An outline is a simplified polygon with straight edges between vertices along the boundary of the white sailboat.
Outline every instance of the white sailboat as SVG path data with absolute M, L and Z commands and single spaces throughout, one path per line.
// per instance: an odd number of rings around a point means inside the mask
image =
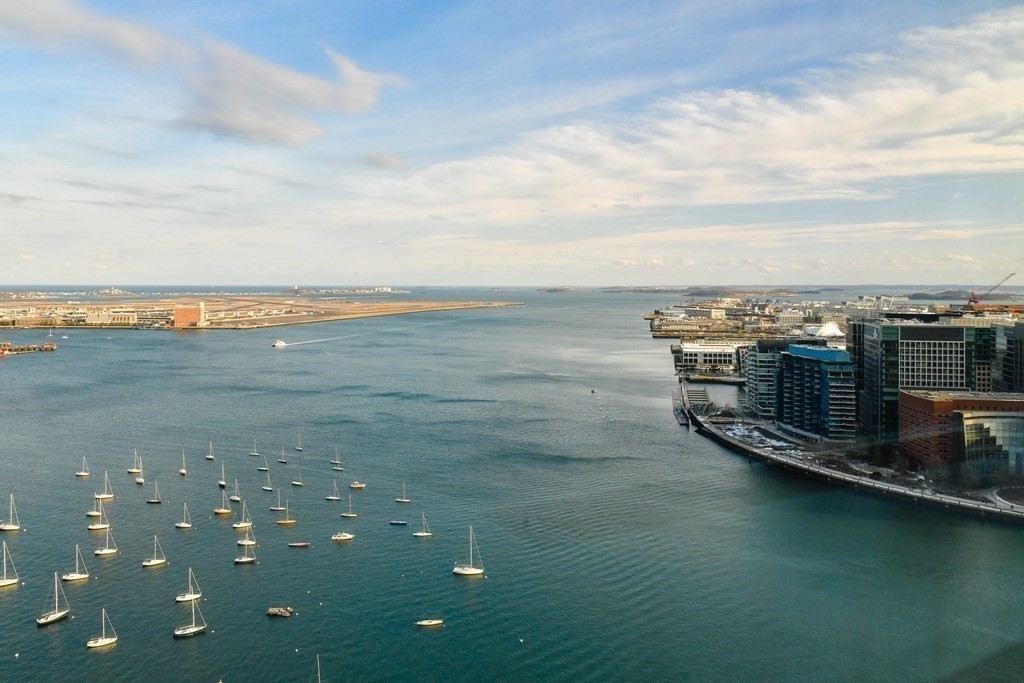
M 187 502 L 183 502 L 183 521 L 175 523 L 175 527 L 181 529 L 188 529 L 192 528 L 192 523 L 188 511 L 187 506 Z
M 252 522 L 248 512 L 246 503 L 243 499 L 242 506 L 241 521 L 232 524 L 233 529 L 246 529 L 252 526 Z
M 237 477 L 234 481 L 234 487 L 233 494 L 229 496 L 229 500 L 233 502 L 241 502 L 241 498 L 239 492 L 239 487 Z
M 352 497 L 350 493 L 348 496 L 348 512 L 344 512 L 340 514 L 341 517 L 350 518 L 356 518 L 358 515 L 352 511 Z
M 112 626 L 109 621 L 105 608 L 102 608 L 101 627 L 101 636 L 87 641 L 86 648 L 96 648 L 108 646 L 116 643 L 118 638 Z M 107 634 L 109 624 L 110 635 Z
M 278 493 L 277 500 L 277 504 L 269 507 L 270 510 L 277 512 L 284 511 L 285 509 L 281 504 L 281 492 L 278 488 L 277 495 Z
M 103 492 L 94 494 L 94 498 L 101 500 L 109 500 L 114 498 L 110 484 L 107 471 L 105 469 L 104 474 L 104 488 Z
M 86 512 L 86 516 L 91 517 L 98 517 L 102 516 L 102 501 L 94 498 L 94 508 L 91 510 Z
M 182 453 L 182 465 L 178 472 L 182 476 L 186 476 L 187 472 L 185 460 L 185 451 L 183 448 Z
M 335 450 L 336 452 L 335 459 L 330 461 L 330 464 L 333 466 L 332 469 L 336 469 L 338 471 L 344 471 L 341 467 L 342 464 L 340 460 L 339 450 L 336 446 Z
M 288 501 L 286 499 L 285 510 L 285 518 L 283 519 L 276 520 L 276 524 L 284 526 L 291 526 L 296 524 L 296 520 L 290 517 L 288 505 Z
M 134 451 L 133 460 L 132 465 L 126 470 L 130 474 L 137 474 L 141 472 L 140 456 L 138 456 L 137 447 Z
M 220 507 L 214 508 L 213 513 L 216 515 L 229 515 L 232 511 L 228 503 L 226 491 L 222 491 L 222 499 Z
M 143 474 L 142 461 L 142 457 L 138 455 L 138 476 L 136 477 L 135 482 L 140 485 L 145 485 L 145 480 Z
M 206 460 L 210 460 L 211 461 L 215 459 L 214 454 L 212 442 L 211 440 L 209 443 L 209 448 L 208 452 L 205 457 Z
M 259 471 L 268 471 L 268 464 L 265 455 L 262 456 L 263 460 L 263 465 L 257 467 L 258 472 Z
M 237 545 L 242 546 L 253 545 L 257 544 L 252 533 L 252 528 L 250 527 L 246 529 L 245 536 L 237 541 Z
M 465 576 L 475 576 L 482 575 L 484 571 L 482 560 L 480 556 L 479 550 L 475 541 L 472 526 L 470 526 L 469 556 L 468 563 L 456 563 L 453 568 L 453 574 Z M 476 563 L 473 562 L 475 557 Z
M 188 581 L 186 591 L 185 593 L 177 595 L 175 599 L 177 602 L 197 601 L 202 596 L 202 592 L 195 578 L 191 567 L 188 568 Z
M 297 437 L 297 445 L 295 446 L 295 450 L 301 452 L 304 450 L 301 444 L 301 435 L 300 433 Z
M 430 531 L 425 519 L 425 513 L 421 512 L 422 526 L 422 530 L 413 533 L 413 536 L 421 538 L 426 537 L 431 537 L 432 535 L 431 531 Z
M 2 569 L 0 569 L 0 588 L 18 585 L 19 578 L 12 559 L 7 547 L 6 541 L 2 541 Z M 7 569 L 9 564 L 10 570 Z
M 102 501 L 98 501 L 100 506 L 100 517 L 98 521 L 91 523 L 87 526 L 88 530 L 95 531 L 108 529 L 110 525 Z
M 154 535 L 154 543 L 153 556 L 144 560 L 141 565 L 144 567 L 153 567 L 162 565 L 166 563 L 166 557 L 163 552 L 156 535 Z
M 221 488 L 226 488 L 225 469 L 224 463 L 222 460 L 221 469 L 221 475 L 217 485 Z
M 408 498 L 406 492 L 406 484 L 403 480 L 403 491 L 401 497 L 395 499 L 396 502 L 401 503 L 411 503 L 411 499 Z
M 297 465 L 297 479 L 292 481 L 291 484 L 294 486 L 298 486 L 300 487 L 304 485 L 301 479 L 301 467 Z
M 243 546 L 243 555 L 234 558 L 234 564 L 245 564 L 254 563 L 256 559 L 253 548 L 253 544 L 247 544 Z
M 174 637 L 180 638 L 189 637 L 202 633 L 206 628 L 206 624 L 198 607 L 196 599 L 191 602 L 192 610 L 192 619 L 191 623 L 175 628 L 173 632 Z M 196 616 L 198 612 L 199 620 L 197 623 Z
M 94 554 L 98 556 L 103 556 L 112 555 L 117 553 L 117 547 L 112 537 L 109 526 L 106 530 L 106 538 L 105 547 L 94 550 Z
M 74 571 L 68 572 L 61 576 L 62 580 L 70 582 L 89 579 L 90 575 L 81 552 L 78 544 L 75 545 L 75 567 Z
M 333 490 L 332 494 L 325 496 L 325 500 L 334 501 L 340 500 L 340 497 L 337 485 L 336 478 L 333 483 Z
M 159 492 L 158 486 L 158 482 L 154 482 L 154 491 L 152 497 L 146 500 L 146 504 L 161 504 L 162 502 Z
M 0 531 L 18 531 L 20 528 L 20 522 L 14 501 L 13 494 L 10 495 L 9 510 L 9 514 L 4 520 L 0 521 Z
M 59 581 L 56 571 L 54 574 L 54 599 L 53 608 L 45 612 L 39 617 L 36 620 L 38 626 L 43 626 L 57 621 L 66 617 L 70 610 L 67 600 Z
M 280 457 L 278 458 L 277 462 L 284 464 L 288 463 L 286 458 L 285 457 L 284 448 L 282 445 Z
M 75 473 L 76 477 L 89 477 L 90 474 L 87 463 L 86 456 L 83 456 L 82 465 L 81 469 Z
M 256 441 L 254 438 L 253 443 L 253 448 L 249 455 L 258 457 L 260 454 L 257 449 L 256 445 Z
M 265 485 L 261 487 L 263 491 L 272 492 L 274 490 L 272 486 L 270 474 L 268 470 L 267 475 L 267 481 Z

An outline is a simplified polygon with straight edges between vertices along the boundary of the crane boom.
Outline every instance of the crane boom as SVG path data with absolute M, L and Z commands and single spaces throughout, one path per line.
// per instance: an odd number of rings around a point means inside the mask
M 984 299 L 1016 274 L 1015 272 L 1004 277 L 1001 281 L 979 296 L 972 293 L 967 304 L 979 304 Z

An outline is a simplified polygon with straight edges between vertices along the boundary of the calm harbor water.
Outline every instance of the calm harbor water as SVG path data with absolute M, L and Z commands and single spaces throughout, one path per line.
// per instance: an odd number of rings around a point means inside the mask
M 671 410 L 672 369 L 667 340 L 650 340 L 642 314 L 671 301 L 663 295 L 548 294 L 525 290 L 434 290 L 429 297 L 524 301 L 527 307 L 405 316 L 246 332 L 70 331 L 57 352 L 0 360 L 0 500 L 14 493 L 23 530 L 4 535 L 25 585 L 0 591 L 0 679 L 306 680 L 319 653 L 324 679 L 623 679 L 814 680 L 1017 678 L 1024 662 L 1020 590 L 1024 531 L 835 489 L 751 463 L 676 425 Z M 258 565 L 236 566 L 237 515 L 214 519 L 221 462 L 230 487 L 236 478 L 253 516 Z M 75 543 L 81 544 L 93 579 L 64 586 L 75 617 L 43 629 L 33 624 L 51 595 L 53 573 L 72 569 Z M 108 507 L 118 555 L 100 559 L 101 533 L 86 531 L 86 516 L 107 469 L 117 498 Z M 179 642 L 170 633 L 192 616 L 173 596 L 184 590 L 190 565 L 203 591 L 201 609 L 210 627 L 205 635 Z M 298 525 L 280 528 L 251 449 L 254 438 Z M 488 578 L 468 581 L 451 575 L 452 563 L 467 559 L 469 525 L 476 533 Z M 87 651 L 83 643 L 98 634 L 104 606 L 121 640 L 106 652 Z M 163 568 L 142 570 L 156 533 L 170 562 Z M 126 473 L 134 447 L 144 456 L 145 488 Z M 291 604 L 299 616 L 273 621 L 264 615 L 269 604 Z M 368 485 L 351 496 L 358 519 L 345 520 L 349 481 Z M 2 332 L 13 342 L 42 341 L 40 331 Z M 192 515 L 192 531 L 174 529 L 186 500 Z M 414 621 L 442 617 L 445 627 L 425 632 Z M 435 535 L 414 539 L 422 511 Z M 343 529 L 357 535 L 351 543 L 332 543 L 329 535 Z M 74 478 L 84 454 L 94 477 Z M 290 342 L 329 340 L 273 350 L 277 337 Z M 158 481 L 163 505 L 144 504 Z M 325 502 L 336 477 L 343 501 Z M 337 446 L 346 471 L 329 468 Z M 405 481 L 411 505 L 394 503 Z M 184 447 L 189 476 L 177 475 Z M 218 460 L 202 459 L 211 440 Z M 305 550 L 286 546 L 299 539 L 313 544 Z M 305 486 L 292 487 L 299 465 Z

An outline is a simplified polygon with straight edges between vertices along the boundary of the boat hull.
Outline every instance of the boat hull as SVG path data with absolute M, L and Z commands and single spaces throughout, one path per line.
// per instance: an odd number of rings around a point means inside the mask
M 196 593 L 190 593 L 180 594 L 176 596 L 175 601 L 178 602 L 188 602 L 200 599 L 202 595 L 201 591 Z
M 38 626 L 43 626 L 60 620 L 66 618 L 70 611 L 70 609 L 66 609 L 45 614 L 35 620 Z
M 189 626 L 179 627 L 174 629 L 173 636 L 177 638 L 185 638 L 194 636 L 205 632 L 206 628 L 205 626 L 193 626 Z
M 344 532 L 340 532 L 332 535 L 332 541 L 348 541 L 354 539 L 354 535 L 350 533 Z
M 3 588 L 15 585 L 17 585 L 19 579 L 15 578 L 6 579 L 0 580 L 0 588 Z
M 70 572 L 65 574 L 60 578 L 64 581 L 70 582 L 86 580 L 91 576 L 87 573 L 78 573 Z
M 464 565 L 460 565 L 456 564 L 452 571 L 453 574 L 461 576 L 479 576 L 483 574 L 484 570 L 481 568 Z
M 111 637 L 105 637 L 90 639 L 86 644 L 86 648 L 98 648 L 112 645 L 118 641 L 116 635 Z
M 160 566 L 166 564 L 166 559 L 147 559 L 142 562 L 142 567 L 151 567 Z

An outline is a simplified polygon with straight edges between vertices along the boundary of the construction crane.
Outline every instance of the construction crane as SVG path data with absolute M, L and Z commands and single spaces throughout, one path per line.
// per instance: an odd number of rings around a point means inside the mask
M 968 305 L 976 305 L 982 303 L 980 302 L 1011 278 L 1015 276 L 1016 273 L 1010 273 L 994 286 L 978 297 L 973 291 L 968 301 Z

